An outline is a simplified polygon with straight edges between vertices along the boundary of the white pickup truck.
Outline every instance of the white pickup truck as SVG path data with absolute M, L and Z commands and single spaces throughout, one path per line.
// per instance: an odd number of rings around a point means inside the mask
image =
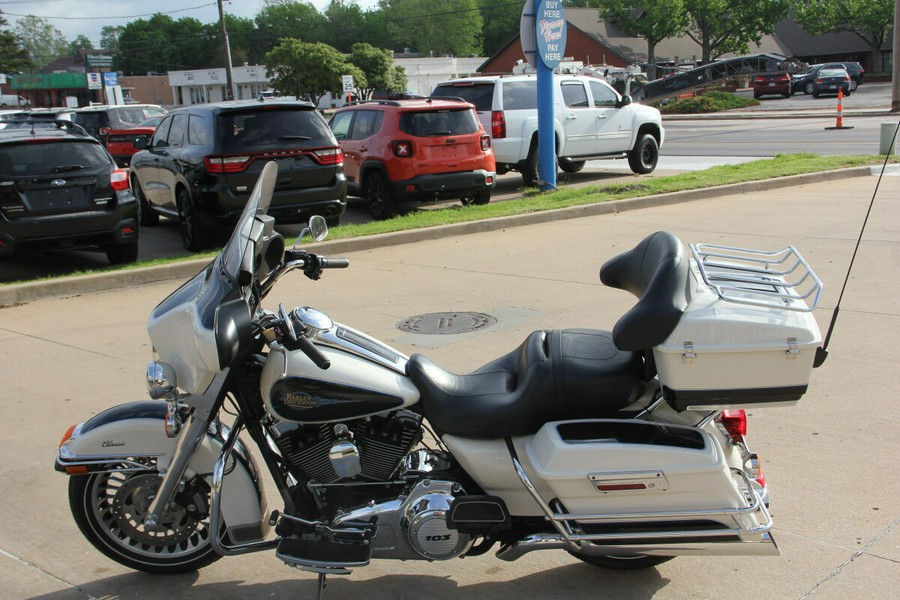
M 554 75 L 554 111 L 558 167 L 569 174 L 583 169 L 586 160 L 602 158 L 627 158 L 632 171 L 642 174 L 649 173 L 655 169 L 664 139 L 664 131 L 659 111 L 654 108 L 632 103 L 630 97 L 621 95 L 603 80 L 595 77 L 575 75 Z M 485 129 L 491 135 L 498 175 L 513 170 L 521 172 L 525 185 L 533 186 L 539 178 L 537 142 L 538 121 L 537 108 L 537 79 L 535 75 L 473 77 L 442 82 L 435 87 L 431 97 L 460 97 L 474 104 Z

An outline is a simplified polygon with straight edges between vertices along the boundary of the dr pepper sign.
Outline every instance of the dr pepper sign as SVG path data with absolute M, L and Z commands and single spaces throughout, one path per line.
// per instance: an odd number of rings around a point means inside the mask
M 552 69 L 558 66 L 564 55 L 566 44 L 566 37 L 567 29 L 562 0 L 539 0 L 536 13 L 537 54 L 548 68 Z

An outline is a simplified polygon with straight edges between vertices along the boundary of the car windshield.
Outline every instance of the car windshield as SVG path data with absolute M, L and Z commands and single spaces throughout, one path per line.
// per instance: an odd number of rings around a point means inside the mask
M 479 123 L 474 113 L 470 108 L 460 110 L 449 110 L 406 112 L 402 113 L 399 124 L 400 130 L 407 134 L 420 137 L 472 134 L 478 131 Z
M 33 177 L 95 169 L 103 167 L 111 167 L 112 163 L 105 151 L 99 144 L 85 142 L 80 140 L 68 141 L 33 142 L 4 145 L 0 146 L 0 165 L 10 165 L 2 170 L 6 175 Z
M 315 110 L 299 105 L 295 106 L 274 104 L 250 110 L 224 112 L 219 114 L 217 128 L 220 139 L 220 146 L 222 154 L 235 154 L 293 147 L 311 147 L 334 146 L 334 138 L 326 122 Z
M 465 82 L 461 83 L 451 83 L 441 84 L 437 86 L 432 94 L 435 97 L 454 97 L 461 98 L 473 104 L 478 112 L 491 111 L 494 88 L 494 83 L 472 83 Z
M 231 237 L 219 256 L 221 272 L 230 280 L 233 286 L 243 265 L 253 260 L 246 255 L 250 248 L 250 242 L 253 225 L 256 216 L 266 214 L 270 203 L 277 177 L 277 164 L 273 161 L 269 161 L 265 166 L 250 196 Z

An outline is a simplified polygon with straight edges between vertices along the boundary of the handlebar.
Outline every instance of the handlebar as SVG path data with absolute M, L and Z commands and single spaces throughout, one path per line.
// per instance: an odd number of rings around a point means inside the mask
M 297 339 L 299 349 L 311 359 L 320 369 L 325 370 L 331 366 L 330 360 L 311 342 L 309 338 L 303 335 Z

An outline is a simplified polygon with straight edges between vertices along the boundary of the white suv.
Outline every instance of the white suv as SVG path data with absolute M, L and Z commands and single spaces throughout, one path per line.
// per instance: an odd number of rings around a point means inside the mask
M 630 97 L 621 95 L 604 81 L 596 77 L 573 75 L 554 75 L 555 125 L 558 166 L 567 173 L 579 172 L 587 160 L 601 158 L 628 158 L 631 169 L 636 173 L 650 173 L 655 169 L 664 135 L 660 112 L 654 108 L 632 103 Z M 521 172 L 525 185 L 533 186 L 539 177 L 537 142 L 538 121 L 537 108 L 537 79 L 535 75 L 473 77 L 438 83 L 431 97 L 460 97 L 475 105 L 485 130 L 491 134 L 498 175 L 513 170 Z

